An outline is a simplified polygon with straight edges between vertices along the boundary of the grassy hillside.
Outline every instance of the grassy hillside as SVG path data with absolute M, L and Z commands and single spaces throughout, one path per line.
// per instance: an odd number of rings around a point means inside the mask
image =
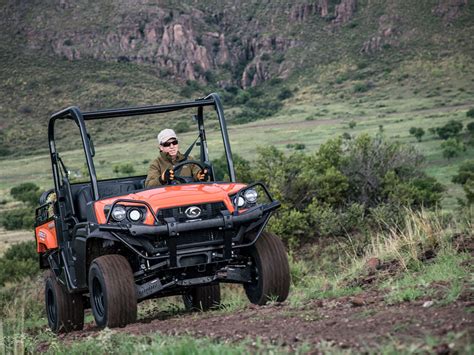
M 467 123 L 466 111 L 474 106 L 473 29 L 474 4 L 470 3 L 462 8 L 459 17 L 448 23 L 433 12 L 439 1 L 427 2 L 409 1 L 403 2 L 359 1 L 352 19 L 341 25 L 335 25 L 331 16 L 324 18 L 313 12 L 293 21 L 287 20 L 307 2 L 299 1 L 289 6 L 285 1 L 243 2 L 237 6 L 221 1 L 193 2 L 163 2 L 159 7 L 151 3 L 136 6 L 127 1 L 107 2 L 89 6 L 80 1 L 63 5 L 39 2 L 24 4 L 5 0 L 1 5 L 7 15 L 0 23 L 0 108 L 0 165 L 2 172 L 0 187 L 2 199 L 9 199 L 8 190 L 20 181 L 34 181 L 44 188 L 51 186 L 50 167 L 47 155 L 47 121 L 50 113 L 75 104 L 84 110 L 170 102 L 199 97 L 213 91 L 221 92 L 230 125 L 230 134 L 234 152 L 251 160 L 255 157 L 256 145 L 272 144 L 285 150 L 295 143 L 304 144 L 309 153 L 329 138 L 343 134 L 380 133 L 404 143 L 415 144 L 426 157 L 426 171 L 449 187 L 445 200 L 445 207 L 453 208 L 462 191 L 450 181 L 458 166 L 472 154 L 471 146 L 457 158 L 449 160 L 442 157 L 441 141 L 427 129 L 441 126 L 452 119 Z M 225 33 L 231 54 L 256 50 L 234 64 L 217 66 L 211 82 L 189 82 L 163 73 L 162 68 L 151 63 L 96 60 L 85 54 L 78 60 L 71 61 L 53 54 L 47 40 L 39 49 L 31 45 L 32 38 L 55 38 L 60 35 L 96 33 L 97 46 L 114 29 L 139 23 L 141 18 L 151 20 L 150 14 L 158 10 L 168 14 L 163 23 L 172 24 L 191 14 L 196 38 L 210 31 Z M 168 117 L 161 125 L 138 119 L 95 125 L 91 129 L 100 157 L 97 161 L 105 175 L 110 176 L 115 165 L 121 162 L 133 163 L 138 174 L 145 173 L 150 159 L 156 155 L 155 133 L 164 125 L 174 127 L 184 120 L 192 127 L 189 115 Z M 237 87 L 244 68 L 258 59 L 263 67 L 282 64 L 287 70 L 282 80 L 281 73 L 244 92 Z M 84 168 L 70 129 L 59 133 L 66 145 L 76 170 Z M 364 43 L 385 28 L 392 28 L 393 36 L 383 37 L 384 45 L 372 53 L 361 53 Z M 297 41 L 287 51 L 260 48 L 267 38 L 279 38 L 283 41 Z M 423 127 L 427 132 L 420 143 L 408 133 L 410 127 Z M 267 117 L 259 112 L 276 103 L 281 106 Z M 218 136 L 216 132 L 209 136 L 215 157 Z M 225 89 L 218 84 L 232 77 L 238 81 Z M 247 112 L 253 113 L 249 124 L 237 125 Z M 191 143 L 195 134 L 182 133 L 183 143 Z M 329 1 L 329 13 L 333 14 L 336 1 Z M 86 44 L 79 42 L 69 44 L 82 50 Z

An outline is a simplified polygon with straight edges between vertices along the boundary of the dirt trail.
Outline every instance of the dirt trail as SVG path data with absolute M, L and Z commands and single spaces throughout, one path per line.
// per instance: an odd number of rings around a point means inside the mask
M 426 336 L 442 337 L 451 332 L 458 333 L 474 334 L 474 314 L 467 309 L 474 306 L 471 295 L 467 295 L 454 303 L 442 306 L 435 303 L 429 307 L 424 307 L 425 300 L 390 306 L 385 303 L 381 294 L 374 292 L 368 292 L 354 298 L 346 297 L 322 301 L 312 301 L 298 308 L 291 307 L 287 304 L 274 304 L 262 307 L 250 305 L 245 309 L 231 313 L 219 311 L 207 313 L 180 313 L 172 315 L 158 314 L 153 318 L 142 320 L 138 323 L 116 330 L 130 334 L 143 335 L 157 332 L 168 335 L 190 335 L 200 337 L 204 336 L 219 341 L 234 342 L 246 339 L 259 339 L 264 343 L 278 344 L 288 350 L 295 349 L 304 343 L 309 344 L 313 349 L 322 343 L 333 344 L 340 348 L 350 348 L 354 350 L 373 349 L 396 338 L 398 343 L 422 342 L 426 340 Z M 85 330 L 61 336 L 64 341 L 69 342 L 100 334 L 93 324 L 87 324 Z

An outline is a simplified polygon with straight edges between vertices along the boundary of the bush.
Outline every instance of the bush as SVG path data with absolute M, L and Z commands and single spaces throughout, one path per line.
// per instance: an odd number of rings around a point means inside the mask
M 17 200 L 28 204 L 32 206 L 36 206 L 38 204 L 39 198 L 42 192 L 39 187 L 35 184 L 30 182 L 26 182 L 14 187 L 10 191 L 10 195 Z
M 233 161 L 234 167 L 236 174 L 236 178 L 238 182 L 247 183 L 253 182 L 254 178 L 252 174 L 252 168 L 249 161 L 246 160 L 237 154 L 233 154 Z M 219 159 L 213 160 L 213 166 L 217 182 L 218 181 L 226 181 L 230 178 L 228 176 L 227 165 L 227 161 L 225 155 L 222 155 Z
M 472 118 L 474 118 L 474 108 L 469 109 L 466 113 L 466 116 Z
M 471 122 L 467 124 L 466 128 L 471 135 L 474 135 L 474 122 Z
M 36 252 L 36 246 L 34 241 L 26 241 L 11 246 L 6 252 L 4 256 L 0 258 L 0 286 L 6 285 L 4 283 L 18 281 L 25 277 L 37 274 L 40 270 L 38 266 L 38 255 Z
M 279 101 L 269 98 L 259 97 L 260 93 L 257 91 L 250 93 L 250 91 L 241 97 L 246 97 L 246 106 L 240 113 L 236 115 L 233 121 L 240 124 L 251 122 L 263 118 L 268 117 L 273 115 L 281 109 L 282 105 Z
M 423 136 L 425 133 L 424 129 L 419 127 L 411 127 L 409 131 L 409 133 L 415 137 L 418 141 L 420 143 Z
M 278 95 L 278 99 L 280 100 L 284 100 L 292 97 L 293 96 L 293 92 L 289 89 L 287 88 L 283 88 Z
M 355 93 L 361 93 L 366 92 L 371 89 L 371 84 L 369 83 L 355 83 L 357 84 L 353 85 L 352 91 Z
M 124 164 L 119 164 L 114 166 L 113 168 L 113 172 L 117 174 L 121 174 L 128 175 L 135 173 L 135 170 L 132 164 L 130 163 L 122 163 Z
M 3 212 L 0 218 L 0 223 L 5 229 L 10 230 L 31 229 L 33 228 L 35 219 L 34 214 L 34 210 L 31 208 L 20 208 Z
M 474 160 L 469 160 L 460 165 L 458 172 L 452 179 L 453 183 L 461 184 L 465 193 L 466 197 L 466 203 L 461 200 L 459 201 L 462 206 L 466 205 L 470 206 L 470 205 L 474 204 Z
M 448 139 L 440 145 L 443 150 L 443 157 L 447 158 L 448 160 L 450 159 L 458 156 L 466 149 L 463 143 L 458 140 L 457 139 L 452 137 Z
M 474 160 L 468 160 L 460 165 L 458 169 L 458 173 L 452 178 L 452 182 L 463 185 L 469 180 L 473 180 L 474 182 Z
M 437 133 L 439 137 L 446 140 L 453 137 L 457 137 L 462 130 L 463 126 L 464 125 L 460 122 L 453 120 L 452 120 L 448 122 L 448 123 L 441 127 L 437 127 L 436 129 L 436 133 Z
M 177 133 L 181 133 L 189 131 L 190 129 L 189 123 L 185 121 L 179 121 L 174 127 L 175 132 Z

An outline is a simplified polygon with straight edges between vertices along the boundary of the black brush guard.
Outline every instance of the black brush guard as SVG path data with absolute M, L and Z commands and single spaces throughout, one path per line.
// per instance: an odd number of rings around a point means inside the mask
M 177 222 L 172 219 L 161 225 L 151 206 L 143 201 L 121 199 L 115 200 L 110 209 L 105 224 L 98 225 L 94 228 L 104 232 L 108 232 L 139 256 L 147 260 L 168 260 L 168 267 L 178 267 L 177 259 L 180 255 L 223 249 L 223 259 L 231 259 L 232 249 L 239 249 L 252 246 L 259 237 L 269 220 L 273 211 L 280 207 L 280 202 L 273 199 L 265 185 L 259 182 L 247 186 L 236 193 L 236 199 L 247 190 L 256 186 L 262 187 L 270 202 L 252 207 L 239 213 L 237 205 L 233 214 L 226 210 L 221 212 L 220 216 L 211 219 L 189 222 Z M 157 225 L 131 224 L 110 224 L 111 212 L 117 203 L 126 203 L 146 206 L 152 215 Z M 202 231 L 206 230 L 218 230 L 224 232 L 224 237 L 222 241 L 209 241 L 180 246 L 176 245 L 181 233 Z M 246 232 L 258 228 L 253 239 L 246 243 L 241 243 L 242 237 Z M 167 248 L 155 248 L 151 243 L 160 240 L 166 240 Z M 140 244 L 146 251 L 146 255 L 138 250 L 135 246 L 134 240 L 140 240 Z M 228 232 L 237 230 L 239 232 Z

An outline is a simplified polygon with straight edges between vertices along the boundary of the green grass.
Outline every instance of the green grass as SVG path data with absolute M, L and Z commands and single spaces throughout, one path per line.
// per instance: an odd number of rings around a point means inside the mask
M 468 267 L 461 265 L 471 258 L 466 254 L 457 254 L 452 251 L 445 251 L 435 258 L 432 263 L 422 264 L 417 269 L 412 272 L 404 274 L 400 279 L 389 280 L 380 287 L 390 290 L 385 300 L 390 304 L 415 300 L 424 297 L 433 297 L 438 304 L 450 303 L 456 300 L 459 296 L 462 290 L 465 281 L 470 274 Z M 441 295 L 434 295 L 435 291 L 441 291 Z M 433 287 L 434 284 L 438 284 L 439 290 Z
M 377 88 L 361 94 L 350 93 L 354 81 L 350 79 L 334 86 L 330 84 L 332 70 L 347 70 L 352 66 L 339 63 L 321 67 L 320 84 L 301 87 L 292 98 L 285 101 L 285 107 L 273 117 L 242 125 L 232 125 L 232 114 L 228 115 L 230 136 L 233 152 L 251 160 L 256 156 L 256 146 L 274 145 L 286 151 L 288 144 L 304 143 L 306 152 L 313 152 L 326 140 L 347 132 L 354 136 L 363 133 L 377 134 L 381 125 L 385 136 L 405 144 L 414 144 L 426 157 L 426 171 L 448 187 L 443 204 L 447 209 L 453 209 L 457 204 L 457 199 L 463 195 L 462 189 L 450 182 L 460 164 L 474 154 L 474 147 L 468 146 L 466 151 L 458 158 L 447 160 L 442 157 L 441 140 L 427 132 L 420 143 L 409 134 L 410 127 L 423 127 L 426 132 L 428 128 L 443 125 L 453 118 L 467 124 L 470 120 L 465 114 L 474 104 L 472 97 L 474 84 L 468 72 L 474 72 L 474 67 L 463 55 L 444 59 L 441 66 L 437 67 L 438 62 L 421 59 L 404 62 L 390 73 L 387 78 L 382 77 L 376 82 Z M 69 96 L 70 87 L 63 88 L 61 93 L 55 96 L 55 102 L 48 102 L 47 83 L 52 80 L 47 72 L 41 77 L 34 76 L 32 70 L 25 70 L 30 58 L 17 62 L 18 82 L 4 85 L 18 86 L 22 80 L 37 80 L 45 96 L 33 97 L 33 106 L 39 105 L 37 115 L 42 115 L 33 123 L 20 115 L 18 126 L 7 127 L 8 139 L 13 140 L 19 134 L 27 136 L 34 131 L 34 136 L 22 141 L 18 147 L 19 156 L 0 160 L 2 175 L 0 182 L 0 196 L 6 199 L 8 190 L 19 181 L 33 181 L 44 188 L 51 187 L 50 164 L 47 154 L 22 157 L 22 147 L 34 145 L 44 152 L 47 142 L 46 133 L 47 111 L 73 104 L 85 103 L 86 107 L 110 107 L 123 104 L 136 105 L 179 100 L 168 85 L 165 92 L 161 88 L 161 83 L 149 79 L 143 69 L 135 65 L 122 63 L 112 64 L 93 62 L 53 62 L 57 71 L 71 77 L 83 72 L 86 65 L 90 71 L 85 75 L 80 75 L 85 91 L 73 102 Z M 113 166 L 119 163 L 132 163 L 137 175 L 146 174 L 149 162 L 157 155 L 155 136 L 161 127 L 172 125 L 174 115 L 168 115 L 161 120 L 141 118 L 100 123 L 87 122 L 97 149 L 96 167 L 100 177 L 114 177 Z M 68 151 L 64 154 L 66 165 L 75 173 L 84 169 L 84 158 L 80 150 L 70 148 L 80 146 L 76 132 L 69 128 L 59 135 Z M 220 133 L 212 128 L 216 123 L 212 114 L 208 134 L 211 157 L 220 157 L 222 150 Z M 127 91 L 117 96 L 113 82 L 122 78 L 127 82 Z M 179 135 L 184 147 L 190 144 L 195 138 L 195 131 Z M 406 72 L 408 76 L 402 86 L 394 79 Z M 435 96 L 426 97 L 430 87 L 440 87 Z M 25 94 L 17 98 L 19 108 L 24 100 L 32 100 Z M 179 120 L 190 120 L 192 112 L 178 116 Z M 94 104 L 89 101 L 101 91 L 101 99 Z M 48 65 L 40 60 L 36 63 L 38 71 Z M 357 123 L 353 130 L 347 127 L 352 120 Z M 432 77 L 433 70 L 442 71 L 438 76 Z M 345 93 L 342 99 L 338 97 L 341 93 Z
M 33 353 L 37 352 L 37 346 L 47 347 L 46 354 L 93 354 L 97 353 L 118 354 L 131 354 L 138 353 L 175 355 L 180 354 L 226 354 L 259 353 L 282 354 L 288 351 L 277 345 L 266 344 L 259 340 L 247 340 L 232 344 L 214 341 L 205 337 L 199 338 L 188 336 L 167 336 L 159 334 L 154 334 L 146 336 L 137 336 L 121 333 L 107 328 L 92 338 L 71 343 L 63 342 L 55 335 L 48 331 L 40 333 L 36 337 L 23 334 L 13 338 L 6 338 L 6 353 L 22 352 Z M 308 346 L 302 345 L 293 353 L 300 354 L 308 351 Z

